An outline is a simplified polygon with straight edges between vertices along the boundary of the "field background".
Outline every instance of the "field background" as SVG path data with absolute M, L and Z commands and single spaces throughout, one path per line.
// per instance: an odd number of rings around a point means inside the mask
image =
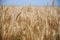
M 20 7 L 14 6 L 0 6 L 0 39 L 3 40 L 60 40 L 60 7 L 53 7 L 55 6 L 49 7 L 48 6 L 44 7 L 38 6 L 34 7 L 30 5 L 31 6 L 18 6 Z
M 45 1 L 41 0 L 36 0 L 38 1 L 34 0 L 33 1 L 31 0 L 27 1 L 29 0 L 24 1 L 26 0 L 21 1 L 23 0 L 18 1 L 20 0 L 1 0 L 0 3 L 1 4 L 0 7 L 0 40 L 60 40 L 60 3 L 59 5 L 60 1 L 56 0 L 52 1 L 52 0 L 47 1 L 49 0 L 43 0 Z

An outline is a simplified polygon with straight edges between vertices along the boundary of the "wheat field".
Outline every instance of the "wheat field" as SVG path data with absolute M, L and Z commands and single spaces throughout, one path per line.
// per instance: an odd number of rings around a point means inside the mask
M 60 14 L 59 10 L 60 12 L 60 7 L 43 7 L 39 6 L 35 7 L 31 6 L 26 6 L 28 7 L 25 6 L 21 7 L 23 6 L 16 7 L 18 6 L 0 6 L 0 40 L 60 40 L 60 17 L 59 12 Z

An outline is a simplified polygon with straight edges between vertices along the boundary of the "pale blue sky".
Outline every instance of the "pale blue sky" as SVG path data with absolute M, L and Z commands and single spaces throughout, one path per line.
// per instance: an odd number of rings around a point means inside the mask
M 31 5 L 29 4 L 34 5 L 41 5 L 42 6 L 47 4 L 47 2 L 49 2 L 51 6 L 52 0 L 0 0 L 0 4 L 9 5 Z M 55 5 L 60 6 L 60 0 L 55 0 Z

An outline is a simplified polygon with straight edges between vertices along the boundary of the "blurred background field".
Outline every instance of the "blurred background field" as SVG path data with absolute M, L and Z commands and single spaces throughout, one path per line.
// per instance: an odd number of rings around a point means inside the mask
M 23 4 L 20 5 L 19 3 L 21 2 L 18 2 L 18 0 L 12 1 L 10 0 L 10 1 L 6 0 L 4 1 L 4 0 L 2 0 L 2 2 L 0 2 L 2 5 L 0 5 L 0 40 L 60 40 L 60 6 L 58 6 L 56 4 L 57 1 L 55 2 L 55 1 L 52 1 L 50 0 L 50 2 L 51 4 L 49 4 L 49 2 L 46 2 L 46 5 L 44 4 L 45 3 L 45 1 L 41 2 L 40 1 L 38 2 L 38 0 L 37 0 L 37 3 L 38 5 L 33 6 L 34 3 L 33 4 L 32 3 L 29 3 L 30 1 L 28 2 L 27 0 L 26 5 L 24 3 L 25 3 L 25 0 L 24 1 L 22 1 Z M 16 5 L 11 5 L 11 4 L 16 4 Z M 19 6 L 15 6 L 19 4 Z M 42 3 L 42 5 L 39 4 Z M 60 1 L 57 2 L 59 3 Z M 16 2 L 18 2 L 17 4 Z M 27 7 L 26 5 L 28 5 Z M 6 6 L 9 5 L 9 6 Z M 15 2 L 15 1 L 17 1 Z M 5 5 L 5 4 L 7 4 Z M 32 0 L 31 0 L 32 1 Z M 24 4 L 24 5 L 23 5 Z M 29 4 L 29 5 L 28 4 Z M 59 5 L 59 4 L 58 4 Z M 23 5 L 23 6 L 22 5 Z M 25 6 L 24 5 L 25 5 Z M 44 6 L 43 6 L 44 5 Z

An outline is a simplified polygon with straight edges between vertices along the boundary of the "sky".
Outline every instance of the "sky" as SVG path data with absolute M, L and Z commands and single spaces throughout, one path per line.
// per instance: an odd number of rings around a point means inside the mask
M 42 6 L 47 5 L 47 1 L 50 5 L 52 4 L 52 0 L 0 0 L 0 4 L 7 5 L 31 5 L 29 4 L 34 5 L 38 5 Z M 55 0 L 55 4 L 56 6 L 60 6 L 60 0 Z

